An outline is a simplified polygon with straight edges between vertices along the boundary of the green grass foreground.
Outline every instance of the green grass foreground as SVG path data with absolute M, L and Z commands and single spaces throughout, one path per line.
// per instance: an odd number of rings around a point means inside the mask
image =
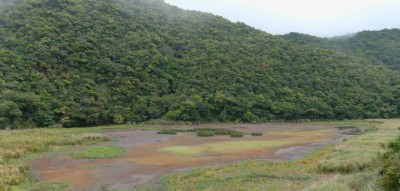
M 92 147 L 82 151 L 75 153 L 71 153 L 71 156 L 75 158 L 82 159 L 98 159 L 113 158 L 125 156 L 127 152 L 125 148 L 124 147 L 116 146 L 100 146 L 98 147 Z

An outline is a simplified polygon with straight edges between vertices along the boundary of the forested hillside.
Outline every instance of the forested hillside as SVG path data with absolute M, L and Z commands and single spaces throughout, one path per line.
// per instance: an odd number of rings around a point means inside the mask
M 400 72 L 382 63 L 361 54 L 322 47 L 304 45 L 294 42 L 289 38 L 271 35 L 240 23 L 233 23 L 221 17 L 199 12 L 185 11 L 157 0 L 16 0 L 0 2 L 7 3 L 7 8 L 0 11 L 0 128 L 19 128 L 36 126 L 43 127 L 61 123 L 64 127 L 87 126 L 117 123 L 138 122 L 157 119 L 198 122 L 220 121 L 261 122 L 272 120 L 372 118 L 397 116 L 400 108 Z
M 320 38 L 308 35 L 296 33 L 291 33 L 283 37 L 297 44 L 312 46 L 316 48 L 322 48 L 341 51 L 349 52 L 357 56 L 363 57 L 370 60 L 375 63 L 379 62 L 385 64 L 391 68 L 396 70 L 400 70 L 400 29 L 387 29 L 379 31 L 364 31 L 354 34 L 336 37 L 328 39 L 326 38 Z

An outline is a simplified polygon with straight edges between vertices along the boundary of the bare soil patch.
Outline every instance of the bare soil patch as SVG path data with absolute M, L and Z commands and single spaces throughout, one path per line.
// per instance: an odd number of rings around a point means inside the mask
M 138 129 L 116 130 L 110 130 L 102 132 L 113 140 L 99 145 L 113 145 L 125 147 L 128 155 L 119 158 L 105 159 L 75 159 L 69 156 L 72 151 L 61 153 L 54 158 L 29 161 L 29 166 L 34 177 L 41 181 L 64 181 L 68 183 L 76 190 L 90 190 L 97 185 L 107 185 L 111 188 L 127 188 L 141 184 L 155 184 L 161 176 L 174 171 L 206 166 L 223 164 L 246 160 L 274 160 L 278 161 L 299 159 L 316 148 L 326 145 L 336 140 L 340 140 L 343 135 L 338 130 L 331 126 L 289 123 L 279 123 L 275 124 L 234 124 L 212 125 L 182 126 L 163 126 L 159 128 L 184 128 L 188 129 L 197 128 L 218 128 L 233 129 L 249 134 L 253 132 L 262 132 L 263 136 L 254 136 L 248 135 L 242 138 L 232 138 L 228 136 L 202 137 L 197 137 L 195 133 L 178 133 L 178 135 L 159 135 L 156 130 L 144 131 Z

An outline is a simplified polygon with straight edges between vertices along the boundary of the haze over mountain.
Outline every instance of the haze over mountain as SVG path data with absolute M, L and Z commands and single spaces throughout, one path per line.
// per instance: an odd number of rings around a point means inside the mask
M 282 35 L 292 32 L 304 33 L 324 37 L 329 37 L 358 32 L 364 30 L 379 30 L 400 27 L 398 20 L 400 16 L 400 1 L 396 0 L 338 0 L 332 1 L 310 0 L 303 0 L 299 1 L 293 0 L 206 0 L 199 1 L 195 0 L 166 0 L 167 3 L 186 9 L 208 12 L 225 17 L 234 22 L 243 22 L 249 25 L 273 34 L 278 34 Z
M 98 125 L 116 123 L 141 122 L 155 119 L 198 122 L 218 121 L 223 122 L 264 122 L 270 120 L 384 118 L 398 116 L 400 103 L 400 83 L 398 57 L 399 29 L 359 33 L 355 37 L 337 40 L 322 39 L 305 35 L 274 36 L 241 23 L 233 23 L 224 18 L 205 13 L 183 10 L 159 0 L 17 0 L 13 1 L 0 1 L 0 56 L 0 128 L 17 128 L 60 124 L 66 127 Z

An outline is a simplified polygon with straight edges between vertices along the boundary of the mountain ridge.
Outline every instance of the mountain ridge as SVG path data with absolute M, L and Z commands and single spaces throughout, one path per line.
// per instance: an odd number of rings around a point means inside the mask
M 383 63 L 389 67 L 396 70 L 400 70 L 400 58 L 399 54 L 400 42 L 400 29 L 395 28 L 391 29 L 386 29 L 375 31 L 371 31 L 367 30 L 352 34 L 330 38 L 321 38 L 305 34 L 296 33 L 292 33 L 281 36 L 284 38 L 292 42 L 297 44 L 336 50 L 352 52 L 355 55 L 369 59 L 375 62 Z

